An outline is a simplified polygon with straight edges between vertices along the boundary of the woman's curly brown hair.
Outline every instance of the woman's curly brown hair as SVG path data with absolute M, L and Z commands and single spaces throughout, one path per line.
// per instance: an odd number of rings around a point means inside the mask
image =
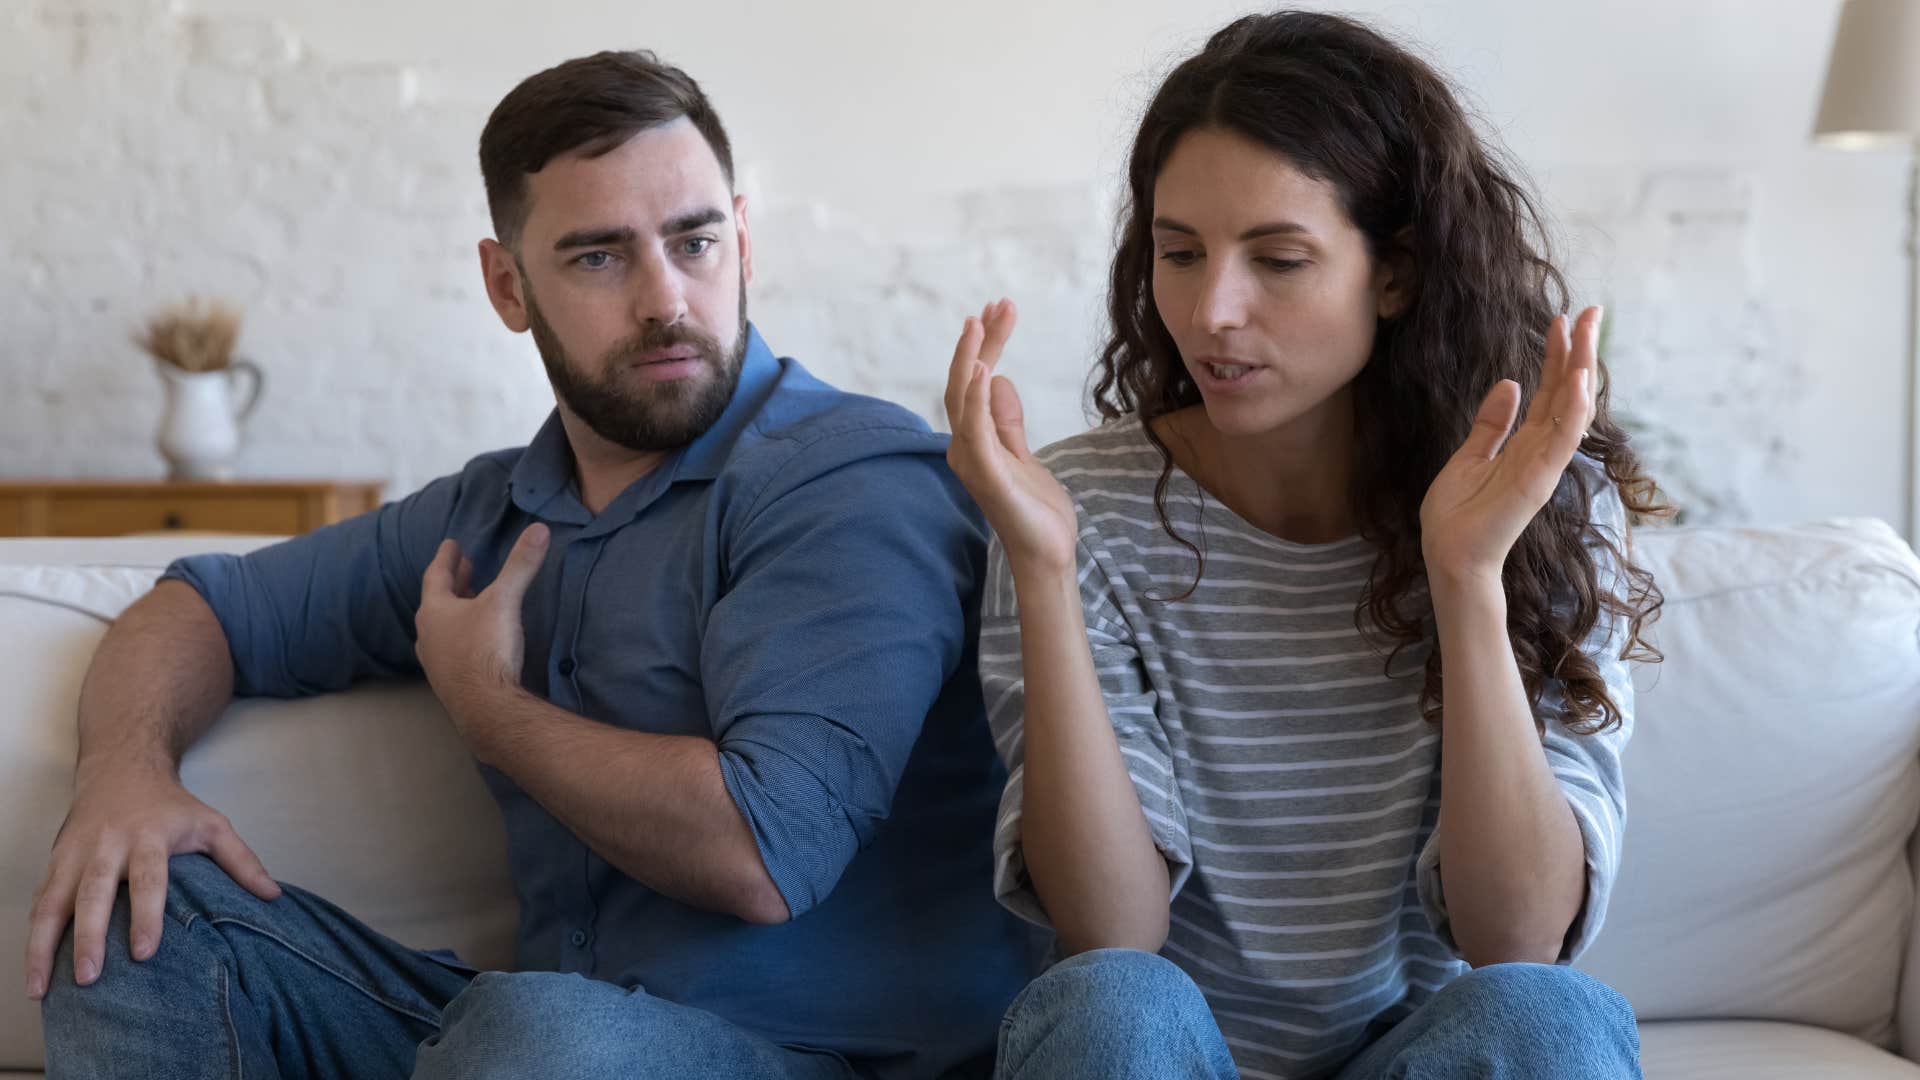
M 1152 192 L 1160 170 L 1181 136 L 1200 127 L 1230 131 L 1269 147 L 1305 174 L 1330 185 L 1376 257 L 1404 249 L 1414 266 L 1414 296 L 1399 317 L 1380 321 L 1370 359 L 1354 381 L 1355 449 L 1350 498 L 1360 531 L 1379 551 L 1355 618 L 1399 652 L 1430 637 L 1431 608 L 1414 600 L 1424 575 L 1418 508 L 1429 485 L 1467 436 L 1485 394 L 1503 377 L 1520 383 L 1524 410 L 1537 385 L 1548 326 L 1568 302 L 1565 280 L 1550 260 L 1546 230 L 1535 202 L 1497 151 L 1482 142 L 1445 79 L 1409 51 L 1354 20 L 1318 13 L 1284 11 L 1241 18 L 1211 36 L 1205 48 L 1173 70 L 1148 107 L 1130 154 L 1127 195 L 1110 285 L 1111 336 L 1102 353 L 1092 394 L 1105 419 L 1136 415 L 1164 460 L 1155 498 L 1162 526 L 1205 564 L 1199 547 L 1178 534 L 1167 515 L 1166 496 L 1174 459 L 1151 421 L 1202 401 L 1153 302 Z M 1624 624 L 1623 658 L 1658 661 L 1641 632 L 1663 601 L 1650 573 L 1632 562 L 1628 536 L 1610 536 L 1593 521 L 1587 468 L 1569 468 L 1550 500 L 1517 540 L 1503 568 L 1509 631 L 1526 690 L 1535 707 L 1553 681 L 1563 687 L 1569 729 L 1587 734 L 1620 724 L 1621 714 L 1595 664 L 1580 648 L 1605 613 Z M 1598 464 L 1631 516 L 1670 513 L 1609 411 L 1603 364 L 1595 415 L 1580 452 Z M 1437 647 L 1427 659 L 1420 708 L 1438 723 L 1443 670 Z M 1599 554 L 1617 580 L 1602 583 Z

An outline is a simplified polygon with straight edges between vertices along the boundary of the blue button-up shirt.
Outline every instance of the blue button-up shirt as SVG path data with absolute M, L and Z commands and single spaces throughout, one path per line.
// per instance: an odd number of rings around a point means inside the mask
M 835 390 L 771 351 L 752 329 L 738 389 L 717 424 L 592 515 L 578 498 L 569 443 L 556 414 L 525 448 L 493 452 L 379 510 L 243 556 L 196 555 L 168 568 L 207 598 L 231 643 L 238 694 L 293 696 L 338 690 L 361 678 L 418 675 L 412 631 L 423 572 L 443 537 L 456 538 L 483 588 L 527 524 L 546 522 L 553 538 L 524 603 L 525 687 L 563 709 L 625 729 L 714 739 L 728 788 L 793 918 L 763 927 L 659 895 L 607 863 L 499 770 L 480 770 L 503 808 L 520 907 L 519 962 L 523 968 L 579 972 L 712 1012 L 775 1039 L 886 1061 L 884 1076 L 924 1076 L 992 1048 L 998 1017 L 1029 974 L 1028 937 L 992 900 L 990 838 L 1002 774 L 984 723 L 974 655 L 985 536 L 977 511 L 944 464 L 945 439 L 901 407 Z

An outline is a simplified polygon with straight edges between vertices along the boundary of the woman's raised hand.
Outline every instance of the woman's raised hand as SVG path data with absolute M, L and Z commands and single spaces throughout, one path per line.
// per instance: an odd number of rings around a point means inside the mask
M 1420 510 L 1423 551 L 1429 575 L 1498 579 L 1507 555 L 1525 527 L 1548 501 L 1578 448 L 1592 419 L 1601 308 L 1589 307 L 1570 326 L 1565 315 L 1555 317 L 1549 329 L 1540 382 L 1524 423 L 1513 429 L 1520 402 L 1520 387 L 1511 380 L 1500 380 L 1484 399 L 1471 432 L 1430 486 Z
M 944 402 L 953 434 L 946 459 L 976 501 L 1001 541 L 1014 574 L 1072 572 L 1076 567 L 1077 519 L 1069 494 L 1028 449 L 1020 400 L 1010 380 L 992 372 L 1016 323 L 1017 313 L 1011 300 L 1004 299 L 988 304 L 980 315 L 967 318 L 953 355 Z

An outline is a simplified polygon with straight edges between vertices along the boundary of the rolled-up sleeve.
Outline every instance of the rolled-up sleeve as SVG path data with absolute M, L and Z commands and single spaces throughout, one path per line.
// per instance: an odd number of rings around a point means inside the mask
M 1158 700 L 1108 580 L 1085 542 L 1085 529 L 1078 551 L 1079 583 L 1088 641 L 1104 701 L 1119 748 L 1154 843 L 1167 862 L 1171 896 L 1177 896 L 1192 872 L 1193 858 L 1187 816 L 1173 768 L 1171 746 L 1157 715 Z M 989 550 L 987 586 L 982 600 L 980 678 L 996 747 L 1010 772 L 998 812 L 994 836 L 995 894 L 1003 907 L 1039 926 L 1051 925 L 1033 887 L 1021 842 L 1024 801 L 1024 723 L 1027 674 L 1023 669 L 1017 599 L 1003 549 L 996 538 Z
M 1550 770 L 1576 821 L 1582 837 L 1586 872 L 1586 899 L 1565 937 L 1559 963 L 1572 963 L 1593 943 L 1601 928 L 1620 863 L 1626 811 L 1625 786 L 1620 760 L 1632 733 L 1635 699 L 1629 664 L 1622 656 L 1626 643 L 1626 620 L 1603 609 L 1580 649 L 1595 666 L 1621 716 L 1619 725 L 1595 734 L 1573 734 L 1566 725 L 1570 710 L 1562 685 L 1553 681 L 1543 691 L 1538 711 L 1544 731 L 1543 747 Z M 1419 856 L 1417 882 L 1421 901 L 1440 938 L 1456 950 L 1445 902 L 1437 831 Z M 1598 490 L 1592 501 L 1592 520 L 1616 550 L 1626 551 L 1626 511 L 1613 486 L 1602 475 L 1593 480 Z M 1591 545 L 1599 589 L 1623 597 L 1627 585 L 1621 561 L 1603 545 Z
M 883 436 L 837 435 L 798 454 L 777 473 L 727 546 L 724 593 L 710 612 L 702 641 L 702 672 L 724 783 L 754 836 L 767 871 L 796 918 L 828 896 L 853 856 L 875 838 L 928 712 L 965 657 L 985 534 L 972 503 L 947 469 L 938 438 L 923 433 L 908 440 L 923 452 L 866 453 L 859 448 L 888 445 Z
M 414 616 L 419 604 L 420 578 L 445 532 L 460 485 L 459 476 L 448 476 L 405 498 L 361 515 L 244 555 L 208 554 L 177 559 L 160 577 L 193 586 L 213 610 L 227 639 L 235 671 L 235 694 L 246 696 L 296 697 L 343 689 L 358 679 L 416 674 L 419 670 L 414 650 Z

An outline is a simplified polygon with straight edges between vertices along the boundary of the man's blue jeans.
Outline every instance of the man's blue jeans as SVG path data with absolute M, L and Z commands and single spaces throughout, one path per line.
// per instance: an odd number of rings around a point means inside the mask
M 1611 1080 L 1640 1077 L 1638 1033 L 1630 1005 L 1617 992 L 1589 976 L 1567 968 L 1533 964 L 1500 964 L 1478 969 L 1453 981 L 1413 1014 L 1384 1033 L 1336 1073 L 1339 1080 Z M 1159 1080 L 1238 1077 L 1230 1052 L 1197 985 L 1181 969 L 1161 956 L 1133 950 L 1109 949 L 1081 953 L 1058 964 L 1034 981 L 1011 1006 L 1002 1028 L 996 1080 Z
M 211 860 L 195 854 L 173 858 L 161 946 L 150 960 L 135 963 L 127 952 L 129 910 L 124 887 L 112 915 L 103 974 L 90 988 L 72 983 L 72 933 L 63 941 L 43 1011 L 49 1078 L 188 1080 L 291 1078 L 578 1078 L 843 1078 L 858 1075 L 842 1058 L 827 1052 L 779 1046 L 713 1015 L 579 975 L 482 973 L 397 944 L 307 891 L 286 885 L 279 900 L 264 902 L 237 885 Z

